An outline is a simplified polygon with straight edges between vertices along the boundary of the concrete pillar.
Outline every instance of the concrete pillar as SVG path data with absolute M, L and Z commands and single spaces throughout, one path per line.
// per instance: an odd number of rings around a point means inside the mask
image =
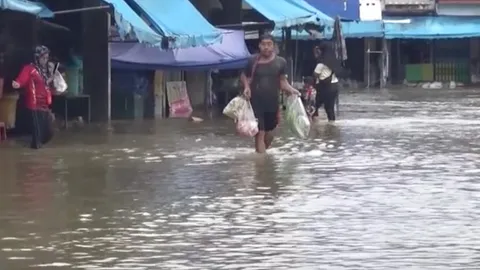
M 480 77 L 480 60 L 479 62 L 480 54 L 480 38 L 471 38 L 470 41 L 470 57 L 471 61 L 470 66 L 470 83 L 477 83 Z
M 363 66 L 364 65 L 363 71 L 364 69 L 364 80 L 365 84 L 368 82 L 370 74 L 369 73 L 369 66 L 368 68 L 370 58 L 368 52 L 369 48 L 370 50 L 372 49 L 371 46 L 370 38 L 364 38 L 364 56 L 365 54 Z
M 470 59 L 480 58 L 480 38 L 471 38 L 470 41 Z
M 111 71 L 110 67 L 109 38 L 110 16 L 106 10 L 90 10 L 82 13 L 82 19 L 83 33 L 82 37 L 83 43 L 83 63 L 84 93 L 90 95 L 91 103 L 92 121 L 110 121 L 111 117 L 111 100 L 110 77 Z M 101 5 L 103 1 L 97 0 L 84 0 L 84 7 L 92 7 Z

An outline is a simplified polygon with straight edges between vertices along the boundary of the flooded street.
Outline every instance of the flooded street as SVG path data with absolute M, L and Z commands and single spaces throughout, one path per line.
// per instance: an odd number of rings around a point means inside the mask
M 108 132 L 92 127 L 82 131 L 70 130 L 59 134 L 51 145 L 39 151 L 29 150 L 19 143 L 9 142 L 0 146 L 0 268 L 5 270 L 26 269 L 330 269 L 338 270 L 435 269 L 480 269 L 480 90 L 373 90 L 341 95 L 340 121 L 333 125 L 317 124 L 311 138 L 304 141 L 294 138 L 283 126 L 268 156 L 259 156 L 253 153 L 251 140 L 237 137 L 232 124 L 226 119 L 192 123 L 181 120 L 118 123 Z

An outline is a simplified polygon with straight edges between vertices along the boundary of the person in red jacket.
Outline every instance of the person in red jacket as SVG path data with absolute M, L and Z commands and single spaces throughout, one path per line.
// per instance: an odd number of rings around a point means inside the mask
M 31 148 L 38 149 L 44 144 L 50 141 L 53 136 L 53 116 L 49 107 L 52 102 L 52 94 L 49 85 L 51 85 L 54 77 L 48 73 L 48 68 L 47 64 L 49 59 L 49 49 L 44 46 L 37 46 L 35 49 L 34 62 L 24 66 L 16 79 L 12 82 L 12 86 L 14 89 L 25 88 L 26 92 L 26 108 L 31 112 L 33 126 L 32 131 L 32 135 Z

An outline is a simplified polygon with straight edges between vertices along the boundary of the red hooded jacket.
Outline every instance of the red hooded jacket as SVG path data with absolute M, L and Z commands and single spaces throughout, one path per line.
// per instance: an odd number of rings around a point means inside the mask
M 24 66 L 22 70 L 18 76 L 15 80 L 20 86 L 20 88 L 26 88 L 26 107 L 31 110 L 48 110 L 52 102 L 52 95 L 50 90 L 48 86 L 42 76 L 37 69 L 33 64 L 29 64 Z

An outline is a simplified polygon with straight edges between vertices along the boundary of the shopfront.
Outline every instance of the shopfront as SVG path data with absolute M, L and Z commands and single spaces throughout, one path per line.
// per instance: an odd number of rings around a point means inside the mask
M 23 65 L 31 62 L 33 57 L 33 48 L 40 44 L 47 46 L 51 51 L 50 58 L 60 64 L 60 69 L 68 85 L 68 90 L 60 95 L 54 95 L 53 111 L 58 117 L 65 120 L 80 118 L 84 121 L 92 120 L 103 121 L 108 121 L 110 116 L 109 103 L 109 62 L 108 47 L 109 11 L 110 7 L 100 0 L 66 1 L 60 1 L 44 0 L 42 6 L 42 13 L 32 14 L 31 10 L 0 10 L 0 72 L 4 82 L 2 89 L 3 94 L 0 103 L 0 122 L 4 122 L 10 131 L 21 134 L 29 131 L 30 123 L 25 117 L 25 112 L 22 91 L 14 91 L 11 86 L 11 81 L 17 76 Z M 18 102 L 15 101 L 18 96 Z

